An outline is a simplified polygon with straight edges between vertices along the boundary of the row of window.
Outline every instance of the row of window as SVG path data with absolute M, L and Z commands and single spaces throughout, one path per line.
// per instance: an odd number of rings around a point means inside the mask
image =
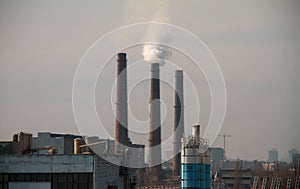
M 93 187 L 93 174 L 91 173 L 20 173 L 12 174 L 0 173 L 0 189 L 8 189 L 9 182 L 51 182 L 51 188 L 54 189 L 92 189 Z

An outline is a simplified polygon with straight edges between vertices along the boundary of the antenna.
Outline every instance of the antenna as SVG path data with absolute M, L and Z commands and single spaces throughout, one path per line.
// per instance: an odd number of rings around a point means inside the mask
M 227 137 L 231 137 L 231 135 L 229 134 L 225 134 L 225 133 L 222 135 L 217 135 L 223 137 L 223 147 L 224 151 L 223 160 L 225 160 L 226 144 L 226 139 Z

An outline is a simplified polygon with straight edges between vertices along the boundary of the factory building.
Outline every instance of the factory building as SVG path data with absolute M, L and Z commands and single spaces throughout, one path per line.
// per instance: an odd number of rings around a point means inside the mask
M 17 134 L 12 135 L 14 136 L 13 137 L 12 141 L 1 141 L 0 144 L 0 155 L 9 155 L 13 154 L 20 155 L 27 152 L 26 151 L 27 149 L 31 149 L 32 143 L 32 134 L 28 133 L 21 132 Z
M 41 148 L 45 146 L 51 146 L 56 149 L 56 153 L 59 154 L 73 154 L 74 150 L 74 143 L 73 143 L 75 138 L 82 138 L 82 136 L 69 134 L 61 134 L 46 132 L 38 132 L 38 136 L 32 138 L 32 148 L 37 149 Z M 39 152 L 39 154 L 46 154 L 49 152 L 46 150 L 41 149 Z
M 0 156 L 0 188 L 7 189 L 16 189 L 20 188 L 25 189 L 34 189 L 38 188 L 49 189 L 69 189 L 67 188 L 76 189 L 120 189 L 124 188 L 124 178 L 119 176 L 120 170 L 118 166 L 107 161 L 96 155 L 90 155 L 34 155 L 14 156 L 12 155 Z M 113 162 L 120 161 L 122 158 L 113 155 L 105 158 L 111 158 Z
M 32 138 L 31 134 L 22 133 L 20 136 L 14 135 L 12 142 L 4 142 L 0 144 L 0 150 L 1 154 L 12 154 L 9 156 L 1 156 L 0 163 L 4 165 L 1 169 L 1 188 L 19 188 L 18 184 L 23 183 L 30 188 L 71 188 L 100 188 L 100 182 L 103 188 L 129 188 L 129 183 L 133 183 L 134 177 L 132 175 L 136 170 L 126 167 L 134 167 L 132 168 L 144 167 L 145 151 L 145 146 L 140 144 L 134 144 L 130 139 L 128 135 L 128 125 L 127 68 L 127 60 L 126 53 L 117 53 L 117 85 L 116 108 L 115 133 L 115 140 L 103 139 L 96 137 L 85 137 L 77 135 L 61 134 L 46 132 L 39 132 L 37 137 Z M 150 111 L 149 156 L 149 169 L 145 169 L 155 174 L 159 181 L 164 179 L 161 167 L 161 128 L 160 105 L 160 67 L 159 63 L 151 63 Z M 184 120 L 183 105 L 183 70 L 177 70 L 175 74 L 176 87 L 174 109 L 174 126 L 175 136 L 173 149 L 175 153 L 180 152 L 180 140 L 183 135 Z M 178 176 L 180 172 L 180 153 L 173 160 L 173 174 Z M 203 162 L 202 160 L 193 162 L 193 163 L 206 167 L 203 169 L 209 177 L 210 166 L 207 161 Z M 107 161 L 95 154 L 105 155 L 105 159 L 112 158 L 120 166 L 115 166 Z M 207 186 L 209 182 L 209 178 L 204 181 L 203 179 L 198 183 Z M 210 156 L 210 151 L 208 152 L 200 152 L 194 156 L 200 155 Z M 188 156 L 182 158 L 185 162 L 190 160 Z M 186 180 L 181 182 L 191 184 Z M 25 169 L 18 169 L 17 165 Z M 200 140 L 197 135 L 194 139 Z M 81 181 L 80 178 L 87 178 Z M 23 155 L 18 157 L 14 155 Z M 201 143 L 197 143 L 198 147 Z M 185 146 L 188 148 L 192 146 Z
M 84 137 L 72 135 L 45 133 L 39 133 L 36 141 L 36 148 L 32 144 L 32 134 L 20 132 L 19 134 L 15 134 L 12 141 L 1 142 L 0 145 L 2 150 L 0 156 L 0 188 L 34 188 L 98 188 L 100 189 L 105 188 L 118 189 L 123 188 L 127 189 L 135 185 L 134 169 L 127 169 L 126 166 L 135 167 L 140 167 L 144 166 L 144 145 L 129 144 L 137 150 L 131 150 L 126 153 L 120 154 L 114 154 L 114 140 L 100 139 L 97 137 Z M 66 144 L 64 138 L 75 138 L 72 143 L 70 140 Z M 58 154 L 56 149 L 63 153 Z M 42 141 L 39 146 L 37 141 Z M 73 148 L 73 152 L 69 151 Z M 70 154 L 62 154 L 65 152 Z M 104 160 L 101 156 L 105 156 Z M 71 148 L 68 150 L 65 148 Z

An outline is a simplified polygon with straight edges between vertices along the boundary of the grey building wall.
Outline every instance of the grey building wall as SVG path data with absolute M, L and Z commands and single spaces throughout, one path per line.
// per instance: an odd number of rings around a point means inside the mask
M 2 142 L 1 140 L 0 145 L 0 153 L 1 155 L 5 155 L 20 154 L 21 149 L 19 144 L 18 142 L 8 141 L 4 141 Z
M 78 135 L 64 134 L 59 134 L 47 132 L 39 132 L 37 137 L 33 137 L 32 142 L 32 144 L 33 148 L 37 148 L 45 146 L 52 146 L 56 148 L 58 154 L 73 154 L 74 152 L 74 139 L 77 138 L 81 138 L 83 137 Z M 46 150 L 42 150 L 44 151 L 40 151 L 39 154 L 46 154 L 49 152 Z
M 214 147 L 212 148 L 211 149 L 212 157 L 212 161 L 218 162 L 224 160 L 224 152 L 223 148 L 218 148 Z
M 11 141 L 0 141 L 0 155 L 9 155 L 7 154 L 14 155 L 22 155 L 20 154 L 27 152 L 25 151 L 32 148 L 32 134 L 28 133 L 21 132 L 13 135 L 13 140 Z
M 51 189 L 51 182 L 9 182 L 9 189 Z
M 118 189 L 123 189 L 124 187 L 124 182 L 123 177 L 119 177 L 120 167 L 116 165 L 105 160 L 98 156 L 95 156 L 95 170 L 94 174 L 95 182 L 95 189 L 100 189 L 112 187 L 118 187 Z M 120 162 L 120 157 L 116 156 L 107 156 L 106 158 L 110 159 L 111 162 Z
M 52 155 L 54 156 L 46 155 L 27 155 L 25 156 L 0 156 L 0 173 L 89 173 L 93 173 L 93 155 Z
M 86 146 L 87 144 L 93 152 L 97 154 L 102 154 L 106 153 L 113 154 L 114 152 L 115 145 L 115 141 L 113 140 L 106 139 L 102 139 L 98 137 L 94 136 L 90 137 L 85 137 Z M 106 149 L 107 148 L 109 149 Z
M 38 148 L 44 146 L 52 146 L 56 148 L 57 152 L 57 154 L 64 154 L 64 138 L 62 137 L 52 137 L 51 138 L 50 133 L 38 133 L 38 137 L 33 137 L 32 143 L 33 147 L 34 148 Z M 46 150 L 42 150 L 44 151 L 40 151 L 39 154 L 48 154 L 48 151 Z
M 91 189 L 94 187 L 97 189 L 104 189 L 112 187 L 118 187 L 118 189 L 124 189 L 124 176 L 120 176 L 120 167 L 116 164 L 119 164 L 123 158 L 121 156 L 109 155 L 105 156 L 106 160 L 96 155 L 78 155 L 30 155 L 16 156 L 10 155 L 0 156 L 0 188 L 7 188 L 12 185 L 14 187 L 19 187 L 19 185 L 15 185 L 14 182 L 24 182 L 24 188 L 31 186 L 35 187 L 33 183 L 42 182 L 50 182 L 53 189 L 75 188 L 80 189 L 88 188 Z

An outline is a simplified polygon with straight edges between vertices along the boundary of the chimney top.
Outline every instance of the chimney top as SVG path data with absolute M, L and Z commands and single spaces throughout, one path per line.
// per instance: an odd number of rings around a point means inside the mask
M 118 53 L 117 55 L 117 59 L 118 63 L 120 61 L 126 61 L 126 53 Z
M 181 69 L 179 69 L 175 71 L 175 75 L 178 76 L 179 75 L 183 75 L 183 70 Z

